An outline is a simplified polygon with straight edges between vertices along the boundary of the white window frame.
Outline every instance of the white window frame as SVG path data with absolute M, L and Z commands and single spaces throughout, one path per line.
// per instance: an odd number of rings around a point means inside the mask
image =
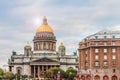
M 107 49 L 104 49 L 103 52 L 106 53 L 107 53 Z
M 99 56 L 97 55 L 95 55 L 95 60 L 98 60 L 99 58 Z
M 105 47 L 107 44 L 107 42 L 103 42 L 104 44 Z
M 97 60 L 95 63 L 95 66 L 99 66 L 99 62 Z
M 112 50 L 112 53 L 115 53 L 116 51 L 116 49 L 114 47 Z
M 108 62 L 106 61 L 105 60 L 103 64 L 105 65 L 108 65 Z
M 99 49 L 95 49 L 95 53 L 98 53 L 99 51 Z
M 112 55 L 112 59 L 115 60 L 116 59 L 116 55 Z
M 104 60 L 107 60 L 107 55 L 104 55 Z
M 114 41 L 113 40 L 112 45 L 116 45 Z
M 98 42 L 95 42 L 95 45 L 98 46 Z

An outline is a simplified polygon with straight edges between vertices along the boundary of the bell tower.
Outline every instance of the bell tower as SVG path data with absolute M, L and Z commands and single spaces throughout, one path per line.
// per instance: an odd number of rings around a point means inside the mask
M 65 55 L 66 51 L 65 47 L 63 43 L 61 43 L 58 49 L 59 55 L 62 56 L 66 55 L 66 53 Z
M 32 49 L 29 43 L 27 41 L 27 43 L 24 48 L 24 55 L 26 56 L 30 56 L 32 53 L 31 49 Z

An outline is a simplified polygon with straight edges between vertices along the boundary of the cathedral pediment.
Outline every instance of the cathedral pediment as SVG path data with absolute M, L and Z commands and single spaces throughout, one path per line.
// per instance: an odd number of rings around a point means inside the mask
M 39 59 L 38 59 L 31 62 L 30 61 L 30 65 L 60 65 L 60 62 L 59 62 L 55 60 L 50 59 L 46 57 L 43 58 Z
M 50 59 L 46 57 L 36 60 L 32 61 L 33 62 L 57 62 L 57 61 Z

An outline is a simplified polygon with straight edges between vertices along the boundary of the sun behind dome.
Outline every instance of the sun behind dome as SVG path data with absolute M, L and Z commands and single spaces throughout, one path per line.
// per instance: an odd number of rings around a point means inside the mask
M 47 22 L 47 18 L 45 16 L 43 19 L 43 24 L 39 27 L 38 28 L 36 32 L 38 33 L 43 32 L 52 32 L 53 34 L 53 29 L 49 26 Z

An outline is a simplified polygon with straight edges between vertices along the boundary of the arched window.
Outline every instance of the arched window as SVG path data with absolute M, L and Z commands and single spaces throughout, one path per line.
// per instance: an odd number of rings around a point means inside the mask
M 98 75 L 97 74 L 94 78 L 94 80 L 100 80 L 100 76 Z
M 109 77 L 106 75 L 104 75 L 103 78 L 103 80 L 109 80 Z
M 87 75 L 86 78 L 86 80 L 91 80 L 91 75 Z
M 22 68 L 21 67 L 17 67 L 16 70 L 17 73 L 20 74 L 22 73 Z
M 113 78 L 110 80 L 118 80 L 117 76 L 115 75 L 111 77 Z
M 85 80 L 85 76 L 83 74 L 81 77 L 82 80 Z

